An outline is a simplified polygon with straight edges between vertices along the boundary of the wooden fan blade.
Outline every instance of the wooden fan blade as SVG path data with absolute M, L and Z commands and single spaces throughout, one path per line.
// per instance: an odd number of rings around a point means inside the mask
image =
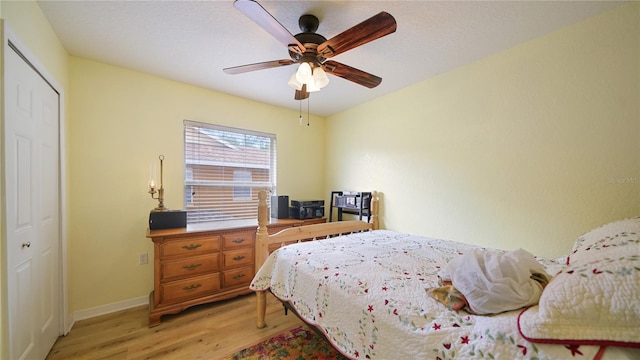
M 321 67 L 329 74 L 340 77 L 366 87 L 371 88 L 378 86 L 381 82 L 382 78 L 355 68 L 349 66 L 332 60 L 327 60 Z
M 260 4 L 253 0 L 234 0 L 234 7 L 240 11 L 258 25 L 287 47 L 292 51 L 301 54 L 306 51 L 305 47 L 281 24 L 265 9 Z
M 301 100 L 305 99 L 309 97 L 309 93 L 306 89 L 306 84 L 303 84 L 301 90 L 296 90 L 295 93 L 294 99 L 297 100 Z
M 244 65 L 226 68 L 222 70 L 228 74 L 237 74 L 244 73 L 252 71 L 260 70 L 272 68 L 283 66 L 287 66 L 296 63 L 292 60 L 288 59 L 284 59 L 282 60 L 277 60 L 258 63 Z
M 376 15 L 331 38 L 317 47 L 317 51 L 319 55 L 325 58 L 330 58 L 344 52 L 382 37 L 392 33 L 396 31 L 397 25 L 393 16 L 385 12 L 381 12 Z

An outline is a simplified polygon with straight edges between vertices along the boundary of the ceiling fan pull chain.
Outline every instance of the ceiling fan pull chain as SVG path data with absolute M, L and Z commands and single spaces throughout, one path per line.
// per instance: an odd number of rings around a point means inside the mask
M 301 106 L 302 100 L 299 100 L 299 126 L 302 126 L 302 114 L 301 110 L 302 104 Z
M 310 126 L 309 121 L 309 107 L 310 97 L 308 97 L 307 100 L 307 126 Z

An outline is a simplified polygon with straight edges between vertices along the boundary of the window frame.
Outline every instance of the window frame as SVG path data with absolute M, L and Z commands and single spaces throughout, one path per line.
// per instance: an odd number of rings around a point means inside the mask
M 211 222 L 215 223 L 240 220 L 257 219 L 258 192 L 264 190 L 276 194 L 277 166 L 277 140 L 274 134 L 208 123 L 184 120 L 183 128 L 184 142 L 184 207 L 187 212 L 187 225 Z

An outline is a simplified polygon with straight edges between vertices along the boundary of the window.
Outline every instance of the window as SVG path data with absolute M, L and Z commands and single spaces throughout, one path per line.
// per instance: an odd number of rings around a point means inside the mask
M 187 212 L 187 224 L 253 219 L 257 219 L 258 191 L 265 190 L 276 193 L 276 138 L 274 134 L 265 133 L 190 121 L 184 121 L 185 149 L 185 208 Z
M 233 189 L 234 193 L 234 200 L 245 200 L 250 199 L 251 195 L 251 187 L 250 185 L 252 177 L 252 172 L 247 170 L 234 170 L 233 176 L 235 185 Z M 247 186 L 243 186 L 242 184 L 248 184 Z

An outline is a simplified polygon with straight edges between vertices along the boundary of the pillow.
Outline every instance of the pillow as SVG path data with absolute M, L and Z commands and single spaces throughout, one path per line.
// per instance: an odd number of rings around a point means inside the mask
M 619 346 L 640 347 L 640 300 L 640 217 L 614 222 L 595 229 L 579 238 L 576 242 L 570 263 L 548 284 L 542 294 L 538 305 L 524 310 L 518 318 L 519 332 L 528 340 L 534 342 L 585 345 Z
M 567 265 L 574 261 L 585 260 L 588 261 L 594 257 L 599 257 L 598 253 L 624 252 L 624 247 L 638 240 L 638 234 L 640 234 L 640 217 L 627 219 L 616 221 L 603 225 L 588 232 L 579 237 L 575 242 L 573 246 L 572 251 L 567 260 Z

